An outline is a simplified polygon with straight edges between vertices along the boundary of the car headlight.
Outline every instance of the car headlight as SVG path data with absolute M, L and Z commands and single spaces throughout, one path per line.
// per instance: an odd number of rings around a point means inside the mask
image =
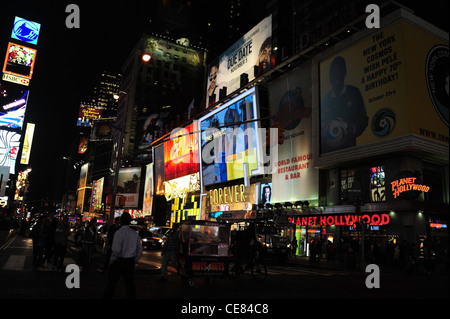
M 142 241 L 147 242 L 149 240 L 147 238 L 143 238 Z

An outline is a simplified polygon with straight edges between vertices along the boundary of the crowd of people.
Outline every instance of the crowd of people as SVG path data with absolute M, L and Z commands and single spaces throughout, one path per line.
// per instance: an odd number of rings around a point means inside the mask
M 63 217 L 62 219 L 52 218 L 47 215 L 41 215 L 35 225 L 31 228 L 30 236 L 33 241 L 33 267 L 37 268 L 44 267 L 46 262 L 52 264 L 55 269 L 59 271 L 63 271 L 63 264 L 66 253 L 68 241 L 68 237 L 70 234 L 70 227 L 68 217 Z
M 324 244 L 318 239 L 312 239 L 309 246 L 309 263 L 319 263 L 322 257 L 329 261 L 339 261 L 344 269 L 353 270 L 357 270 L 359 259 L 364 258 L 364 264 L 374 264 L 395 268 L 407 274 L 434 274 L 445 272 L 449 265 L 449 261 L 448 242 L 442 242 L 439 237 L 433 239 L 427 238 L 419 244 L 410 243 L 405 240 L 394 242 L 393 240 L 389 241 L 385 238 L 375 238 L 367 237 L 364 241 L 364 251 L 356 238 L 343 237 L 336 244 L 329 240 Z

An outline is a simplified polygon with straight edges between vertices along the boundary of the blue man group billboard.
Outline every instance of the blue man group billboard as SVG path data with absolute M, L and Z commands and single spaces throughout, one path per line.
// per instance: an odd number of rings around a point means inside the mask
M 36 45 L 38 40 L 41 24 L 27 20 L 16 16 L 15 19 L 13 28 L 11 38 L 15 39 L 31 44 Z

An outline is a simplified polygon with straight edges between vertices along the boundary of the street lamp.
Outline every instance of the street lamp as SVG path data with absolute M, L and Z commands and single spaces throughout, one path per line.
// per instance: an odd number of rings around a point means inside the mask
M 146 53 L 145 52 L 142 56 L 142 61 L 147 62 L 149 62 L 151 59 L 152 58 L 150 54 Z

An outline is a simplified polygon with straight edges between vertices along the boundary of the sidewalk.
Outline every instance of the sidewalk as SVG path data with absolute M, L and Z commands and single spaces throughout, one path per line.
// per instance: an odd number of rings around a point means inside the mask
M 288 264 L 294 264 L 303 266 L 308 267 L 324 269 L 337 270 L 344 270 L 344 268 L 340 262 L 336 260 L 328 260 L 324 258 L 320 259 L 320 263 L 310 263 L 309 257 L 306 257 L 297 256 L 293 257 L 289 257 L 287 261 Z
M 351 272 L 358 273 L 364 272 L 364 270 L 360 270 L 356 269 L 356 265 L 354 268 L 346 267 L 338 260 L 328 260 L 325 258 L 321 258 L 319 263 L 310 263 L 309 257 L 304 257 L 297 256 L 288 258 L 287 263 L 290 264 L 300 265 L 303 267 L 309 267 L 319 269 L 323 269 L 339 271 L 346 271 Z M 386 274 L 397 275 L 407 275 L 405 272 L 400 270 L 399 266 L 395 264 L 389 265 L 383 264 L 385 265 L 380 265 L 380 271 Z
M 161 270 L 160 265 L 153 263 L 147 262 L 141 259 L 140 259 L 135 267 L 135 275 L 161 275 Z M 96 252 L 94 256 L 94 265 L 91 271 L 102 272 L 105 264 L 106 255 L 102 253 L 103 249 L 102 245 L 96 245 Z M 79 254 L 82 247 L 76 246 L 73 242 L 69 240 L 68 251 L 73 257 L 74 261 L 78 261 Z

